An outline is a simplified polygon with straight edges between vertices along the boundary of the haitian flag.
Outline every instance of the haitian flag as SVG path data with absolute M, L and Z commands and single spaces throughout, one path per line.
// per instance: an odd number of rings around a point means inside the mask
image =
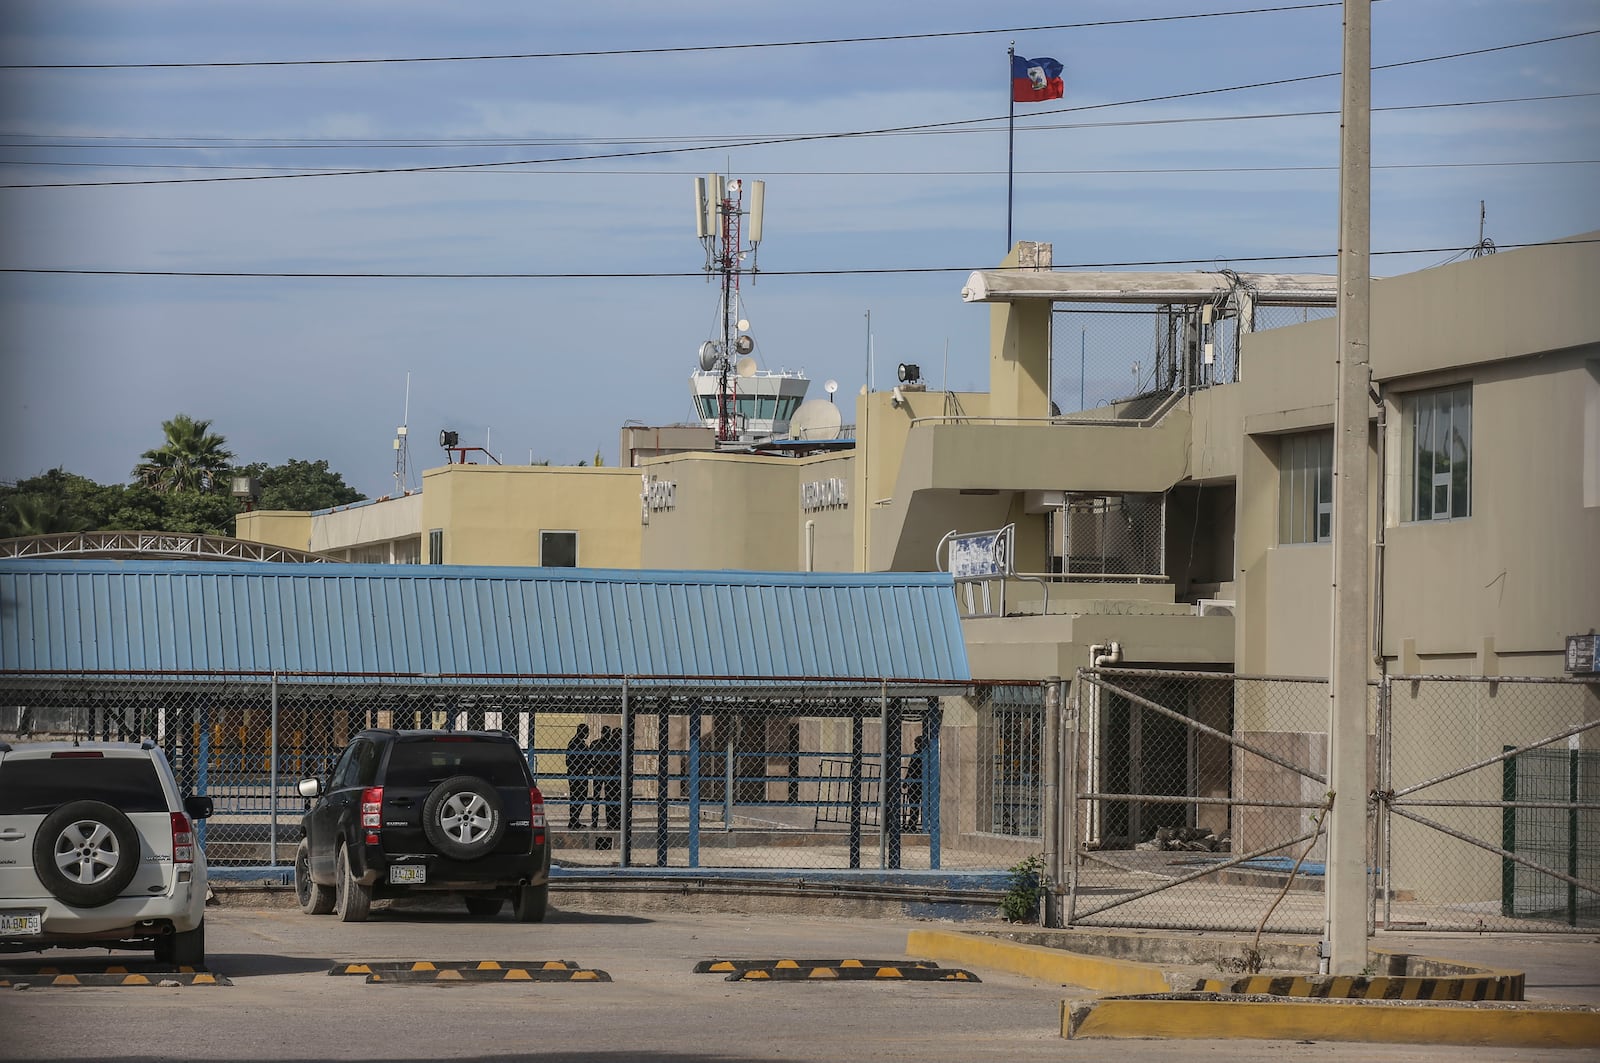
M 1036 102 L 1058 99 L 1064 97 L 1063 64 L 1054 58 L 1027 59 L 1019 56 L 1012 56 L 1012 102 Z

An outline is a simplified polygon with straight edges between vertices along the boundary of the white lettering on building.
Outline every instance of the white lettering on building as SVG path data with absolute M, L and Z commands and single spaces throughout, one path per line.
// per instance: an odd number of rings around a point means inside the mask
M 832 478 L 824 480 L 802 483 L 801 488 L 801 502 L 803 511 L 811 511 L 830 508 L 843 508 L 848 506 L 847 487 L 846 481 L 841 478 Z

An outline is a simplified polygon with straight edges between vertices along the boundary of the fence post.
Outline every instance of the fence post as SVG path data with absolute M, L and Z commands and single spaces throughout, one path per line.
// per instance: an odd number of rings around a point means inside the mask
M 1382 799 L 1379 803 L 1380 829 L 1382 833 L 1382 865 L 1380 882 L 1385 929 L 1393 927 L 1392 898 L 1394 893 L 1392 847 L 1392 800 L 1390 796 L 1394 789 L 1393 766 L 1393 722 L 1392 677 L 1386 674 L 1380 679 L 1379 696 L 1379 719 L 1380 751 L 1378 769 L 1381 780 L 1380 788 Z
M 1062 730 L 1060 726 L 1060 676 L 1052 676 L 1044 681 L 1043 697 L 1044 725 L 1044 757 L 1040 815 L 1045 882 L 1043 923 L 1047 927 L 1058 927 L 1059 909 L 1059 885 L 1062 879 L 1060 837 L 1059 777 L 1061 768 L 1060 745 Z
M 657 830 L 656 854 L 658 867 L 665 867 L 668 863 L 668 838 L 670 782 L 669 766 L 670 754 L 669 727 L 669 713 L 672 702 L 670 697 L 662 696 L 658 701 L 657 769 L 656 773 L 657 793 L 656 825 Z
M 620 868 L 631 867 L 631 800 L 632 792 L 633 720 L 628 679 L 624 676 L 622 683 L 620 758 L 617 768 L 619 773 L 620 859 Z
M 690 701 L 688 729 L 688 828 L 689 840 L 688 867 L 699 867 L 699 855 L 701 819 L 701 737 L 702 717 L 700 695 L 694 695 Z
M 271 680 L 271 704 L 269 729 L 269 866 L 276 866 L 277 842 L 278 803 L 279 746 L 278 734 L 279 726 L 279 697 L 277 672 L 273 672 Z
M 862 785 L 864 746 L 864 724 L 863 713 L 865 698 L 851 698 L 851 744 L 849 800 L 849 868 L 858 870 L 861 865 Z
M 890 765 L 887 758 L 888 740 L 888 705 L 886 681 L 880 679 L 880 689 L 878 703 L 879 726 L 880 766 L 878 843 L 879 857 L 878 866 L 881 871 L 888 867 L 888 819 L 892 813 L 888 806 Z

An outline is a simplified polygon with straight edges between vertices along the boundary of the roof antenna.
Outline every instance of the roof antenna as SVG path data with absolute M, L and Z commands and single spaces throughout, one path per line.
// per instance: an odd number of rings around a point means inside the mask
M 409 494 L 408 485 L 408 460 L 407 443 L 409 412 L 410 371 L 406 375 L 405 401 L 402 425 L 398 427 L 393 445 L 396 455 L 394 478 L 396 482 L 395 497 L 403 497 Z
M 1493 241 L 1485 237 L 1484 232 L 1486 214 L 1485 201 L 1480 200 L 1480 216 L 1479 239 L 1472 249 L 1472 257 L 1476 258 L 1495 253 L 1497 249 Z

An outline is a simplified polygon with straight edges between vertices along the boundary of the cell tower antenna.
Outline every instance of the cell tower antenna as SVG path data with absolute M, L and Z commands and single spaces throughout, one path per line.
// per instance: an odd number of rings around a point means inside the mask
M 719 373 L 717 441 L 724 442 L 739 438 L 734 409 L 733 383 L 737 360 L 753 348 L 744 334 L 747 324 L 739 319 L 739 291 L 742 274 L 749 273 L 753 282 L 758 271 L 757 256 L 763 233 L 764 181 L 750 181 L 749 209 L 744 208 L 745 182 L 713 173 L 704 178 L 695 178 L 696 231 L 706 253 L 704 268 L 708 281 L 715 275 L 720 281 L 719 310 L 720 336 L 702 346 L 701 369 Z
M 396 457 L 394 476 L 396 482 L 395 497 L 402 497 L 408 493 L 409 470 L 408 465 L 408 436 L 410 372 L 407 372 L 406 377 L 404 408 L 402 425 L 398 427 L 393 445 Z

